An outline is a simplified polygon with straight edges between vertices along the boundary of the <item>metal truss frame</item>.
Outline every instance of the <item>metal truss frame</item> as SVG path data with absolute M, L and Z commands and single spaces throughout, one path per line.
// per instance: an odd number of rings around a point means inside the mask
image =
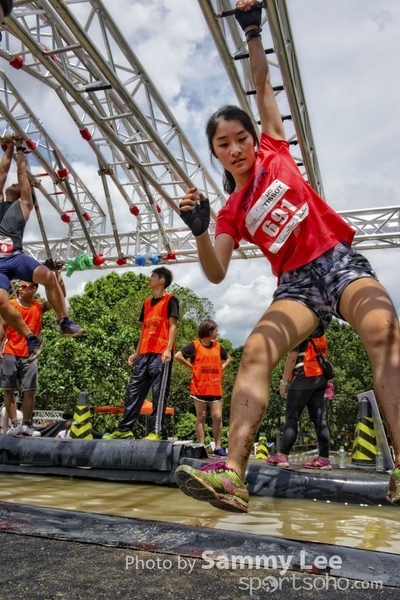
M 264 12 L 265 16 L 262 23 L 263 37 L 273 85 L 285 128 L 286 138 L 289 142 L 293 157 L 304 177 L 320 195 L 324 196 L 320 173 L 297 60 L 286 4 L 280 0 L 272 1 L 263 2 L 268 9 Z M 254 86 L 251 75 L 245 38 L 234 17 L 231 0 L 198 0 L 200 6 L 224 65 L 240 106 L 254 116 L 255 123 L 259 122 L 256 103 Z
M 28 159 L 31 179 L 40 191 L 38 218 L 43 240 L 25 242 L 25 249 L 39 260 L 49 256 L 66 260 L 86 253 L 99 259 L 96 264 L 111 268 L 151 264 L 152 260 L 164 262 L 198 262 L 196 242 L 179 217 L 178 201 L 189 187 L 197 187 L 210 201 L 212 212 L 211 234 L 217 212 L 225 202 L 224 194 L 212 178 L 159 92 L 101 0 L 15 0 L 13 14 L 5 20 L 0 56 L 12 66 L 25 72 L 54 90 L 82 137 L 94 154 L 104 195 L 101 201 L 94 198 L 68 160 L 59 150 L 10 80 L 0 72 L 0 135 L 14 129 L 32 142 Z M 302 173 L 322 196 L 323 190 L 285 0 L 267 0 L 268 18 L 263 27 L 273 83 L 293 155 Z M 254 94 L 243 36 L 233 16 L 223 14 L 232 10 L 229 0 L 198 0 L 240 105 L 251 113 L 257 123 Z M 366 248 L 397 246 L 399 241 L 399 207 L 343 212 L 344 218 L 356 229 L 356 245 Z M 49 211 L 68 222 L 68 234 L 54 239 L 49 239 L 41 214 Z M 258 247 L 244 242 L 233 255 L 236 259 L 262 257 Z M 118 216 L 124 211 L 125 231 L 117 226 Z M 51 192 L 47 180 L 54 185 Z M 110 194 L 109 183 L 114 187 Z

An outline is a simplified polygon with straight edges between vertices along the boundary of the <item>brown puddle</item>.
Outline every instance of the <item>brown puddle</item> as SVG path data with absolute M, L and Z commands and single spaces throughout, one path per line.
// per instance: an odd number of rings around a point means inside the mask
M 386 506 L 370 506 L 317 501 L 267 498 L 252 496 L 248 514 L 230 514 L 216 509 L 205 503 L 199 503 L 187 497 L 177 489 L 163 486 L 107 482 L 58 477 L 50 477 L 2 473 L 0 480 L 0 501 L 11 502 L 38 506 L 97 513 L 143 519 L 147 519 L 257 534 L 303 541 L 316 542 L 396 553 L 400 553 L 400 508 Z

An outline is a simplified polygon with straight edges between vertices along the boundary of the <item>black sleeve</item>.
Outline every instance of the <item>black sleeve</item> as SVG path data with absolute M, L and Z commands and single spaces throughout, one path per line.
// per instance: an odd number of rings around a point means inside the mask
M 221 359 L 224 363 L 227 359 L 228 357 L 228 352 L 221 346 L 220 349 L 220 353 Z
M 310 342 L 310 338 L 307 338 L 301 342 L 295 349 L 294 347 L 294 351 L 301 352 L 305 352 Z
M 190 360 L 189 359 L 193 362 L 193 361 L 195 357 L 195 347 L 193 342 L 191 342 L 185 346 L 180 350 L 183 356 L 186 360 Z
M 13 9 L 13 0 L 1 0 L 1 5 L 3 9 L 4 15 L 6 17 L 10 15 Z
M 168 316 L 169 318 L 174 317 L 178 319 L 179 319 L 179 301 L 177 297 L 173 296 L 170 297 L 168 304 Z
M 143 303 L 141 313 L 139 319 L 139 320 L 142 324 L 144 320 L 144 305 Z

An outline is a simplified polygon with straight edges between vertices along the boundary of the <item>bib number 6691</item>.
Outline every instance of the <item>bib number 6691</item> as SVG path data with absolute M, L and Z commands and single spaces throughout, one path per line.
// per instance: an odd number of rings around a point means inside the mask
M 270 219 L 265 220 L 262 225 L 262 229 L 265 233 L 271 237 L 276 237 L 284 224 L 289 219 L 290 213 L 294 213 L 296 211 L 296 207 L 286 200 L 284 199 L 281 203 L 281 207 L 273 209 L 270 214 Z

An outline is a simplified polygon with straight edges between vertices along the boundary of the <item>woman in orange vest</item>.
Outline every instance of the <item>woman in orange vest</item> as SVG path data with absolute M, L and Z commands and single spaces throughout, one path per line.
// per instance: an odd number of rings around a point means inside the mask
M 206 318 L 200 324 L 198 330 L 198 339 L 188 344 L 175 354 L 175 359 L 192 370 L 192 378 L 190 384 L 190 395 L 194 401 L 196 412 L 196 436 L 199 443 L 204 444 L 205 430 L 205 424 L 207 413 L 207 407 L 209 407 L 212 420 L 212 429 L 215 445 L 214 454 L 218 456 L 227 456 L 226 450 L 221 447 L 222 427 L 222 377 L 223 371 L 230 363 L 232 359 L 227 352 L 216 339 L 218 334 L 218 327 L 215 321 Z
M 310 419 L 314 424 L 318 441 L 319 452 L 317 457 L 310 461 L 303 464 L 303 467 L 311 469 L 331 469 L 331 464 L 329 458 L 330 434 L 325 417 L 325 403 L 324 396 L 328 381 L 324 375 L 317 359 L 316 350 L 325 356 L 327 355 L 327 344 L 326 337 L 317 330 L 288 354 L 285 365 L 279 391 L 282 398 L 286 398 L 286 418 L 280 452 L 267 458 L 265 462 L 272 465 L 288 468 L 289 464 L 288 456 L 297 437 L 299 419 L 306 406 Z

